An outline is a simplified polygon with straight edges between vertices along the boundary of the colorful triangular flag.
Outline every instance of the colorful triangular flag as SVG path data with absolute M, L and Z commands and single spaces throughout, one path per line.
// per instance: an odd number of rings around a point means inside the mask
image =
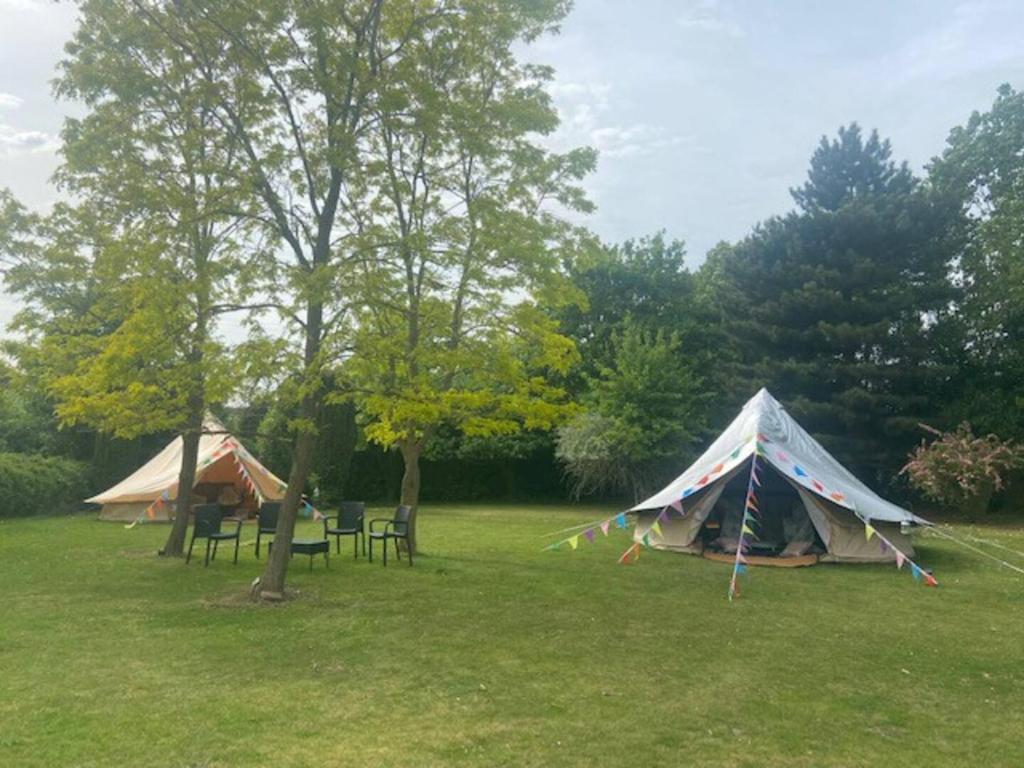
M 600 524 L 600 528 L 604 536 L 608 536 L 609 525 L 610 521 L 606 520 Z
M 662 535 L 660 524 L 657 520 L 652 525 L 650 530 L 654 532 L 657 536 L 661 537 Z
M 906 559 L 902 552 L 898 550 L 895 550 L 895 557 L 898 570 L 901 569 Z
M 583 532 L 584 537 L 586 538 L 588 542 L 593 542 L 594 536 L 594 529 L 590 528 Z
M 870 541 L 872 537 L 876 534 L 875 530 L 869 523 L 865 522 L 865 532 L 866 540 Z
M 578 546 L 578 534 L 568 538 L 568 542 L 573 550 L 576 550 Z

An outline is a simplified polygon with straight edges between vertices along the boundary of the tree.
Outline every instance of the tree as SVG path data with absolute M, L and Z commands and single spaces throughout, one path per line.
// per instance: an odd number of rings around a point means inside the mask
M 302 493 L 314 459 L 325 366 L 338 352 L 346 322 L 342 297 L 348 253 L 340 236 L 345 222 L 341 199 L 361 162 L 367 112 L 380 93 L 379 83 L 388 77 L 446 8 L 410 2 L 392 3 L 385 12 L 383 0 L 355 0 L 351 2 L 216 2 L 163 4 L 132 0 L 117 4 L 161 33 L 164 43 L 175 48 L 201 80 L 201 89 L 208 97 L 215 126 L 240 148 L 236 177 L 259 207 L 253 218 L 279 249 L 279 258 L 266 262 L 262 283 L 281 305 L 295 343 L 295 362 L 288 389 L 294 398 L 292 467 L 275 539 L 280 543 L 268 559 L 259 587 L 265 599 L 278 599 L 283 595 L 290 548 Z
M 710 397 L 695 361 L 681 345 L 677 334 L 648 331 L 628 317 L 622 330 L 611 339 L 613 364 L 602 368 L 597 376 L 591 378 L 583 403 L 586 410 L 558 431 L 557 455 L 572 478 L 576 496 L 602 490 L 625 491 L 638 501 L 672 476 L 691 451 L 696 440 L 706 426 L 706 405 Z
M 1024 337 L 1024 94 L 1003 84 L 990 111 L 972 114 L 966 125 L 952 129 L 944 152 L 929 166 L 929 179 L 936 189 L 955 200 L 956 215 L 950 217 L 950 239 L 958 248 L 957 268 L 965 291 L 957 315 L 960 332 L 951 346 L 958 371 L 956 395 L 950 405 L 959 415 L 985 429 L 1020 438 L 1024 433 L 1024 349 L 1019 340 Z
M 368 135 L 369 157 L 362 180 L 363 196 L 354 203 L 362 250 L 377 256 L 361 260 L 356 280 L 354 348 L 342 371 L 369 423 L 365 432 L 372 441 L 399 449 L 405 466 L 400 499 L 414 508 L 410 546 L 415 546 L 415 510 L 419 502 L 421 456 L 438 429 L 447 425 L 469 436 L 503 435 L 526 429 L 549 429 L 565 410 L 565 393 L 556 380 L 576 360 L 573 346 L 543 309 L 571 298 L 571 287 L 561 274 L 560 263 L 579 235 L 560 212 L 590 210 L 577 183 L 594 165 L 594 152 L 581 149 L 557 156 L 541 149 L 536 138 L 556 128 L 557 116 L 544 89 L 551 71 L 517 62 L 514 47 L 551 29 L 567 11 L 567 2 L 487 2 L 463 3 L 415 57 L 405 59 L 402 76 L 372 110 L 372 130 Z
M 226 399 L 231 378 L 213 328 L 219 315 L 239 308 L 233 298 L 242 268 L 239 243 L 244 236 L 245 207 L 231 173 L 238 147 L 215 124 L 200 83 L 185 58 L 142 18 L 108 3 L 86 3 L 57 80 L 57 94 L 86 103 L 89 112 L 81 119 L 67 119 L 63 133 L 63 163 L 57 175 L 63 187 L 84 202 L 60 215 L 70 236 L 56 237 L 54 230 L 41 254 L 45 272 L 61 271 L 68 259 L 76 259 L 100 298 L 90 310 L 105 318 L 106 327 L 98 333 L 88 322 L 55 327 L 49 320 L 37 328 L 56 345 L 85 342 L 47 382 L 62 424 L 86 424 L 124 439 L 166 429 L 180 432 L 183 440 L 182 464 L 177 483 L 177 515 L 162 553 L 182 555 L 203 421 L 209 403 Z M 29 295 L 42 298 L 38 280 L 23 284 Z M 30 270 L 42 266 L 25 262 Z
M 944 327 L 955 292 L 949 280 L 951 253 L 945 238 L 951 210 L 947 199 L 920 184 L 905 166 L 892 163 L 890 146 L 874 133 L 865 141 L 856 123 L 841 131 L 838 141 L 823 140 L 813 156 L 807 184 L 792 193 L 800 209 L 786 216 L 770 219 L 737 245 L 717 250 L 706 269 L 717 278 L 726 298 L 720 303 L 726 328 L 737 344 L 745 372 L 736 382 L 748 395 L 765 384 L 845 462 L 877 477 L 892 477 L 913 441 L 917 422 L 933 418 L 951 371 L 934 354 L 933 343 Z

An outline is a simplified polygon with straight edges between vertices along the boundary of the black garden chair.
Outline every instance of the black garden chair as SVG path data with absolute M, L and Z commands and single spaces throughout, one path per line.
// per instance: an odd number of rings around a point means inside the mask
M 282 502 L 263 502 L 259 509 L 257 519 L 257 531 L 255 547 L 255 555 L 258 560 L 260 553 L 260 548 L 261 536 L 265 534 L 274 535 L 276 531 L 279 516 L 282 505 Z
M 396 510 L 393 518 L 389 519 L 383 518 L 369 520 L 369 537 L 370 541 L 369 558 L 371 563 L 373 556 L 373 544 L 375 540 L 381 541 L 384 547 L 383 564 L 387 566 L 387 543 L 389 539 L 394 541 L 396 556 L 401 559 L 399 540 L 405 540 L 410 567 L 412 563 L 412 550 L 409 546 L 409 536 L 410 530 L 409 521 L 412 511 L 411 506 L 401 505 Z M 376 531 L 374 525 L 382 522 L 384 527 Z
M 219 504 L 198 505 L 194 511 L 193 532 L 186 559 L 186 565 L 190 562 L 193 546 L 196 539 L 206 539 L 206 549 L 204 566 L 208 566 L 211 559 L 215 559 L 219 542 L 223 540 L 235 540 L 234 563 L 237 564 L 242 520 L 234 520 L 237 524 L 234 532 L 221 532 L 223 517 Z M 210 546 L 213 543 L 213 557 L 211 558 Z
M 345 536 L 353 536 L 354 558 L 358 557 L 360 536 L 362 540 L 362 550 L 364 557 L 366 553 L 365 508 L 364 502 L 344 501 L 340 503 L 338 515 L 328 516 L 323 519 L 325 539 L 333 535 L 336 539 L 336 550 L 340 555 L 340 537 Z M 335 525 L 330 525 L 333 520 Z

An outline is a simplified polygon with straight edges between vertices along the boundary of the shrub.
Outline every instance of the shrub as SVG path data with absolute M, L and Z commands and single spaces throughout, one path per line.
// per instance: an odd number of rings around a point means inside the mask
M 69 511 L 89 493 L 89 473 L 87 465 L 67 458 L 15 453 L 0 453 L 0 517 L 17 517 Z
M 1022 462 L 1021 449 L 1010 441 L 1004 441 L 992 434 L 981 437 L 975 436 L 967 423 L 963 423 L 953 432 L 943 433 L 925 425 L 920 426 L 938 438 L 929 443 L 922 442 L 911 454 L 901 473 L 907 475 L 912 485 L 928 498 L 943 504 L 960 507 L 970 518 L 987 511 L 992 495 L 1003 487 L 1007 473 Z

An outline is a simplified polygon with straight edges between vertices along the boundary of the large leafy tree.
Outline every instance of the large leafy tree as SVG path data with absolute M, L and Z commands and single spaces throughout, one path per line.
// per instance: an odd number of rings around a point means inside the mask
M 942 330 L 954 292 L 949 281 L 950 253 L 945 241 L 945 227 L 951 211 L 944 197 L 921 185 L 906 166 L 892 162 L 890 145 L 873 133 L 866 138 L 854 123 L 832 140 L 824 139 L 812 157 L 807 183 L 792 192 L 799 210 L 760 224 L 750 236 L 734 246 L 718 249 L 705 268 L 725 297 L 720 306 L 724 324 L 739 346 L 745 373 L 735 384 L 748 395 L 764 384 L 792 408 L 794 414 L 849 463 L 876 476 L 891 476 L 916 437 L 916 423 L 932 418 L 950 372 L 933 355 L 933 341 Z
M 231 173 L 238 148 L 231 137 L 218 130 L 200 82 L 187 59 L 142 17 L 111 4 L 85 3 L 77 33 L 68 45 L 56 91 L 87 105 L 86 116 L 66 121 L 58 181 L 82 203 L 55 213 L 37 260 L 25 258 L 17 280 L 39 313 L 26 315 L 22 326 L 33 329 L 59 362 L 47 384 L 64 424 L 86 424 L 124 439 L 171 429 L 183 437 L 183 459 L 177 485 L 177 513 L 163 553 L 182 554 L 203 418 L 209 403 L 225 399 L 230 381 L 223 351 L 213 332 L 218 315 L 239 308 L 234 296 L 242 266 L 239 246 L 247 219 L 242 191 Z M 77 293 L 96 296 L 88 311 L 63 324 L 50 287 L 78 279 Z
M 576 494 L 609 491 L 641 496 L 686 463 L 720 401 L 711 394 L 722 390 L 733 355 L 721 331 L 701 277 L 687 270 L 685 244 L 659 233 L 611 247 L 593 249 L 570 265 L 571 278 L 586 300 L 560 310 L 563 329 L 578 345 L 583 361 L 571 385 L 585 410 L 558 431 L 556 453 L 571 478 Z
M 560 211 L 590 209 L 576 183 L 593 167 L 594 154 L 586 149 L 555 156 L 541 149 L 536 138 L 554 129 L 558 119 L 544 90 L 551 71 L 518 62 L 514 47 L 554 27 L 568 8 L 564 2 L 478 2 L 461 4 L 418 55 L 403 64 L 403 78 L 383 96 L 368 135 L 369 162 L 361 179 L 365 193 L 354 202 L 362 250 L 377 257 L 362 259 L 356 277 L 355 344 L 344 370 L 368 423 L 366 430 L 370 440 L 400 449 L 405 468 L 400 498 L 415 509 L 419 501 L 421 455 L 440 428 L 449 427 L 473 437 L 552 427 L 565 409 L 565 391 L 550 377 L 563 375 L 575 358 L 574 349 L 541 306 L 567 301 L 573 291 L 559 269 L 567 248 L 573 248 L 578 234 L 559 215 Z
M 610 359 L 595 374 L 587 376 L 587 389 L 583 397 L 585 410 L 558 431 L 556 454 L 571 478 L 577 495 L 599 491 L 627 492 L 637 501 L 678 472 L 707 423 L 706 408 L 709 399 L 704 380 L 676 333 L 647 330 L 635 320 L 628 317 L 622 326 L 609 340 Z
M 353 254 L 343 238 L 353 230 L 343 206 L 347 190 L 363 161 L 367 117 L 381 94 L 380 84 L 390 77 L 447 9 L 432 3 L 322 0 L 313 2 L 178 2 L 171 5 L 133 0 L 121 0 L 123 11 L 143 18 L 188 61 L 210 103 L 214 124 L 239 147 L 239 165 L 234 175 L 250 192 L 257 209 L 254 219 L 277 248 L 275 259 L 266 261 L 262 284 L 285 308 L 286 332 L 295 345 L 284 391 L 295 405 L 290 424 L 294 441 L 287 491 L 277 529 L 278 542 L 261 576 L 260 591 L 267 598 L 279 598 L 283 593 L 290 549 L 302 493 L 314 461 L 319 413 L 324 400 L 324 372 L 343 344 L 346 319 L 342 290 Z
M 957 388 L 953 409 L 983 429 L 1018 438 L 1024 435 L 1024 288 L 1024 94 L 1004 84 L 990 110 L 972 115 L 965 125 L 952 129 L 944 152 L 930 164 L 930 183 L 957 203 L 956 216 L 950 218 L 950 240 L 958 246 L 957 272 L 963 283 L 964 294 L 957 317 L 961 332 L 950 347 L 958 367 Z

